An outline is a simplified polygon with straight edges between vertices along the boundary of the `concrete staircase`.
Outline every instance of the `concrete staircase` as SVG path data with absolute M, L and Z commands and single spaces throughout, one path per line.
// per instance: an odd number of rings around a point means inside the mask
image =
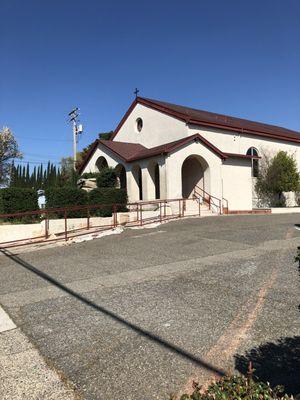
M 186 216 L 191 215 L 199 215 L 199 204 L 198 199 L 188 199 L 185 203 L 185 211 L 184 213 Z M 217 214 L 212 212 L 209 208 L 208 204 L 204 203 L 200 205 L 200 216 L 208 216 L 217 215 Z

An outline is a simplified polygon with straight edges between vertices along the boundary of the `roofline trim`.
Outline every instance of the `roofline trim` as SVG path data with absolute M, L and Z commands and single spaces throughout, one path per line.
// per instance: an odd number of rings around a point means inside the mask
M 78 169 L 80 175 L 91 158 L 99 144 L 104 146 L 105 148 L 125 162 L 130 163 L 145 159 L 149 159 L 156 156 L 169 154 L 185 145 L 190 143 L 194 141 L 196 142 L 200 142 L 214 153 L 223 160 L 230 158 L 255 159 L 259 159 L 261 157 L 257 156 L 223 152 L 215 146 L 208 140 L 198 133 L 197 133 L 180 140 L 172 146 L 168 147 L 168 142 L 164 146 L 166 147 L 158 146 L 156 152 L 155 147 L 151 148 L 144 148 L 149 151 L 149 154 L 141 154 L 140 156 L 138 151 L 136 155 L 126 158 L 106 144 L 110 142 L 110 140 L 104 141 L 106 140 L 97 139 L 94 143 L 86 157 L 83 161 L 81 165 Z
M 193 124 L 199 126 L 207 126 L 225 130 L 238 132 L 244 134 L 248 134 L 252 135 L 272 138 L 287 142 L 291 142 L 300 143 L 300 139 L 287 137 L 274 133 L 267 133 L 262 131 L 256 130 L 247 129 L 233 126 L 229 126 L 221 124 L 194 119 L 189 118 L 183 114 L 169 109 L 152 102 L 151 100 L 140 97 L 137 97 L 132 103 L 120 122 L 116 128 L 110 140 L 114 140 L 115 137 L 125 122 L 131 112 L 138 103 L 144 105 L 185 122 L 188 124 Z M 255 122 L 254 120 L 249 122 Z
M 78 173 L 81 174 L 83 170 L 92 156 L 96 149 L 98 144 L 98 139 L 96 139 L 92 145 L 89 151 L 85 157 L 82 162 L 77 169 Z

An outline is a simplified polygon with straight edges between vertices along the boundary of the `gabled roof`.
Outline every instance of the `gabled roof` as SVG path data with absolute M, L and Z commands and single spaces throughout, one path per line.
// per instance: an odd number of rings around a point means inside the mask
M 130 143 L 107 140 L 96 140 L 90 150 L 79 169 L 79 173 L 81 173 L 94 153 L 98 145 L 103 146 L 116 155 L 125 162 L 128 163 L 161 155 L 166 155 L 179 148 L 194 141 L 196 142 L 200 142 L 222 159 L 225 160 L 228 158 L 243 158 L 245 159 L 260 158 L 256 156 L 228 153 L 224 153 L 198 133 L 172 142 L 151 148 L 147 148 L 139 144 Z
M 285 128 L 267 124 L 229 116 L 191 108 L 166 102 L 151 99 L 147 98 L 137 97 L 132 104 L 117 127 L 112 136 L 112 141 L 137 103 L 141 104 L 169 115 L 193 125 L 212 127 L 225 130 L 236 131 L 242 134 L 248 134 L 262 136 L 287 141 L 300 142 L 300 132 L 291 130 Z

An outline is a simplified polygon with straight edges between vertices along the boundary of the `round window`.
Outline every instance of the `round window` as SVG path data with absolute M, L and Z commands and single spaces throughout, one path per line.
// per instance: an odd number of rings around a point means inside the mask
M 143 127 L 143 120 L 140 118 L 139 117 L 136 121 L 136 128 L 138 132 L 142 132 L 141 131 Z

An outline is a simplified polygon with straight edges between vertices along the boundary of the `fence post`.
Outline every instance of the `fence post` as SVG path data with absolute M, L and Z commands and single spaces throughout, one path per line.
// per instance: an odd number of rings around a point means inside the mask
M 65 228 L 65 238 L 66 242 L 68 240 L 67 231 L 67 210 L 65 210 L 64 213 Z
M 116 210 L 116 206 L 114 203 L 113 208 L 113 225 L 115 229 L 117 226 L 117 219 Z
M 48 237 L 48 224 L 49 222 L 47 212 L 45 215 L 45 239 L 49 238 Z
M 200 198 L 198 198 L 199 212 L 199 216 L 201 216 L 201 203 Z
M 182 208 L 182 217 L 184 217 L 185 207 L 185 199 L 183 199 Z
M 88 206 L 87 211 L 87 230 L 91 229 L 90 228 L 90 211 Z
M 182 216 L 181 211 L 181 201 L 179 198 L 179 218 L 183 217 Z
M 159 206 L 160 214 L 159 219 L 160 217 L 160 222 L 162 222 L 162 204 L 163 203 L 159 202 Z
M 142 206 L 140 203 L 140 226 L 144 225 L 143 224 L 142 213 Z

